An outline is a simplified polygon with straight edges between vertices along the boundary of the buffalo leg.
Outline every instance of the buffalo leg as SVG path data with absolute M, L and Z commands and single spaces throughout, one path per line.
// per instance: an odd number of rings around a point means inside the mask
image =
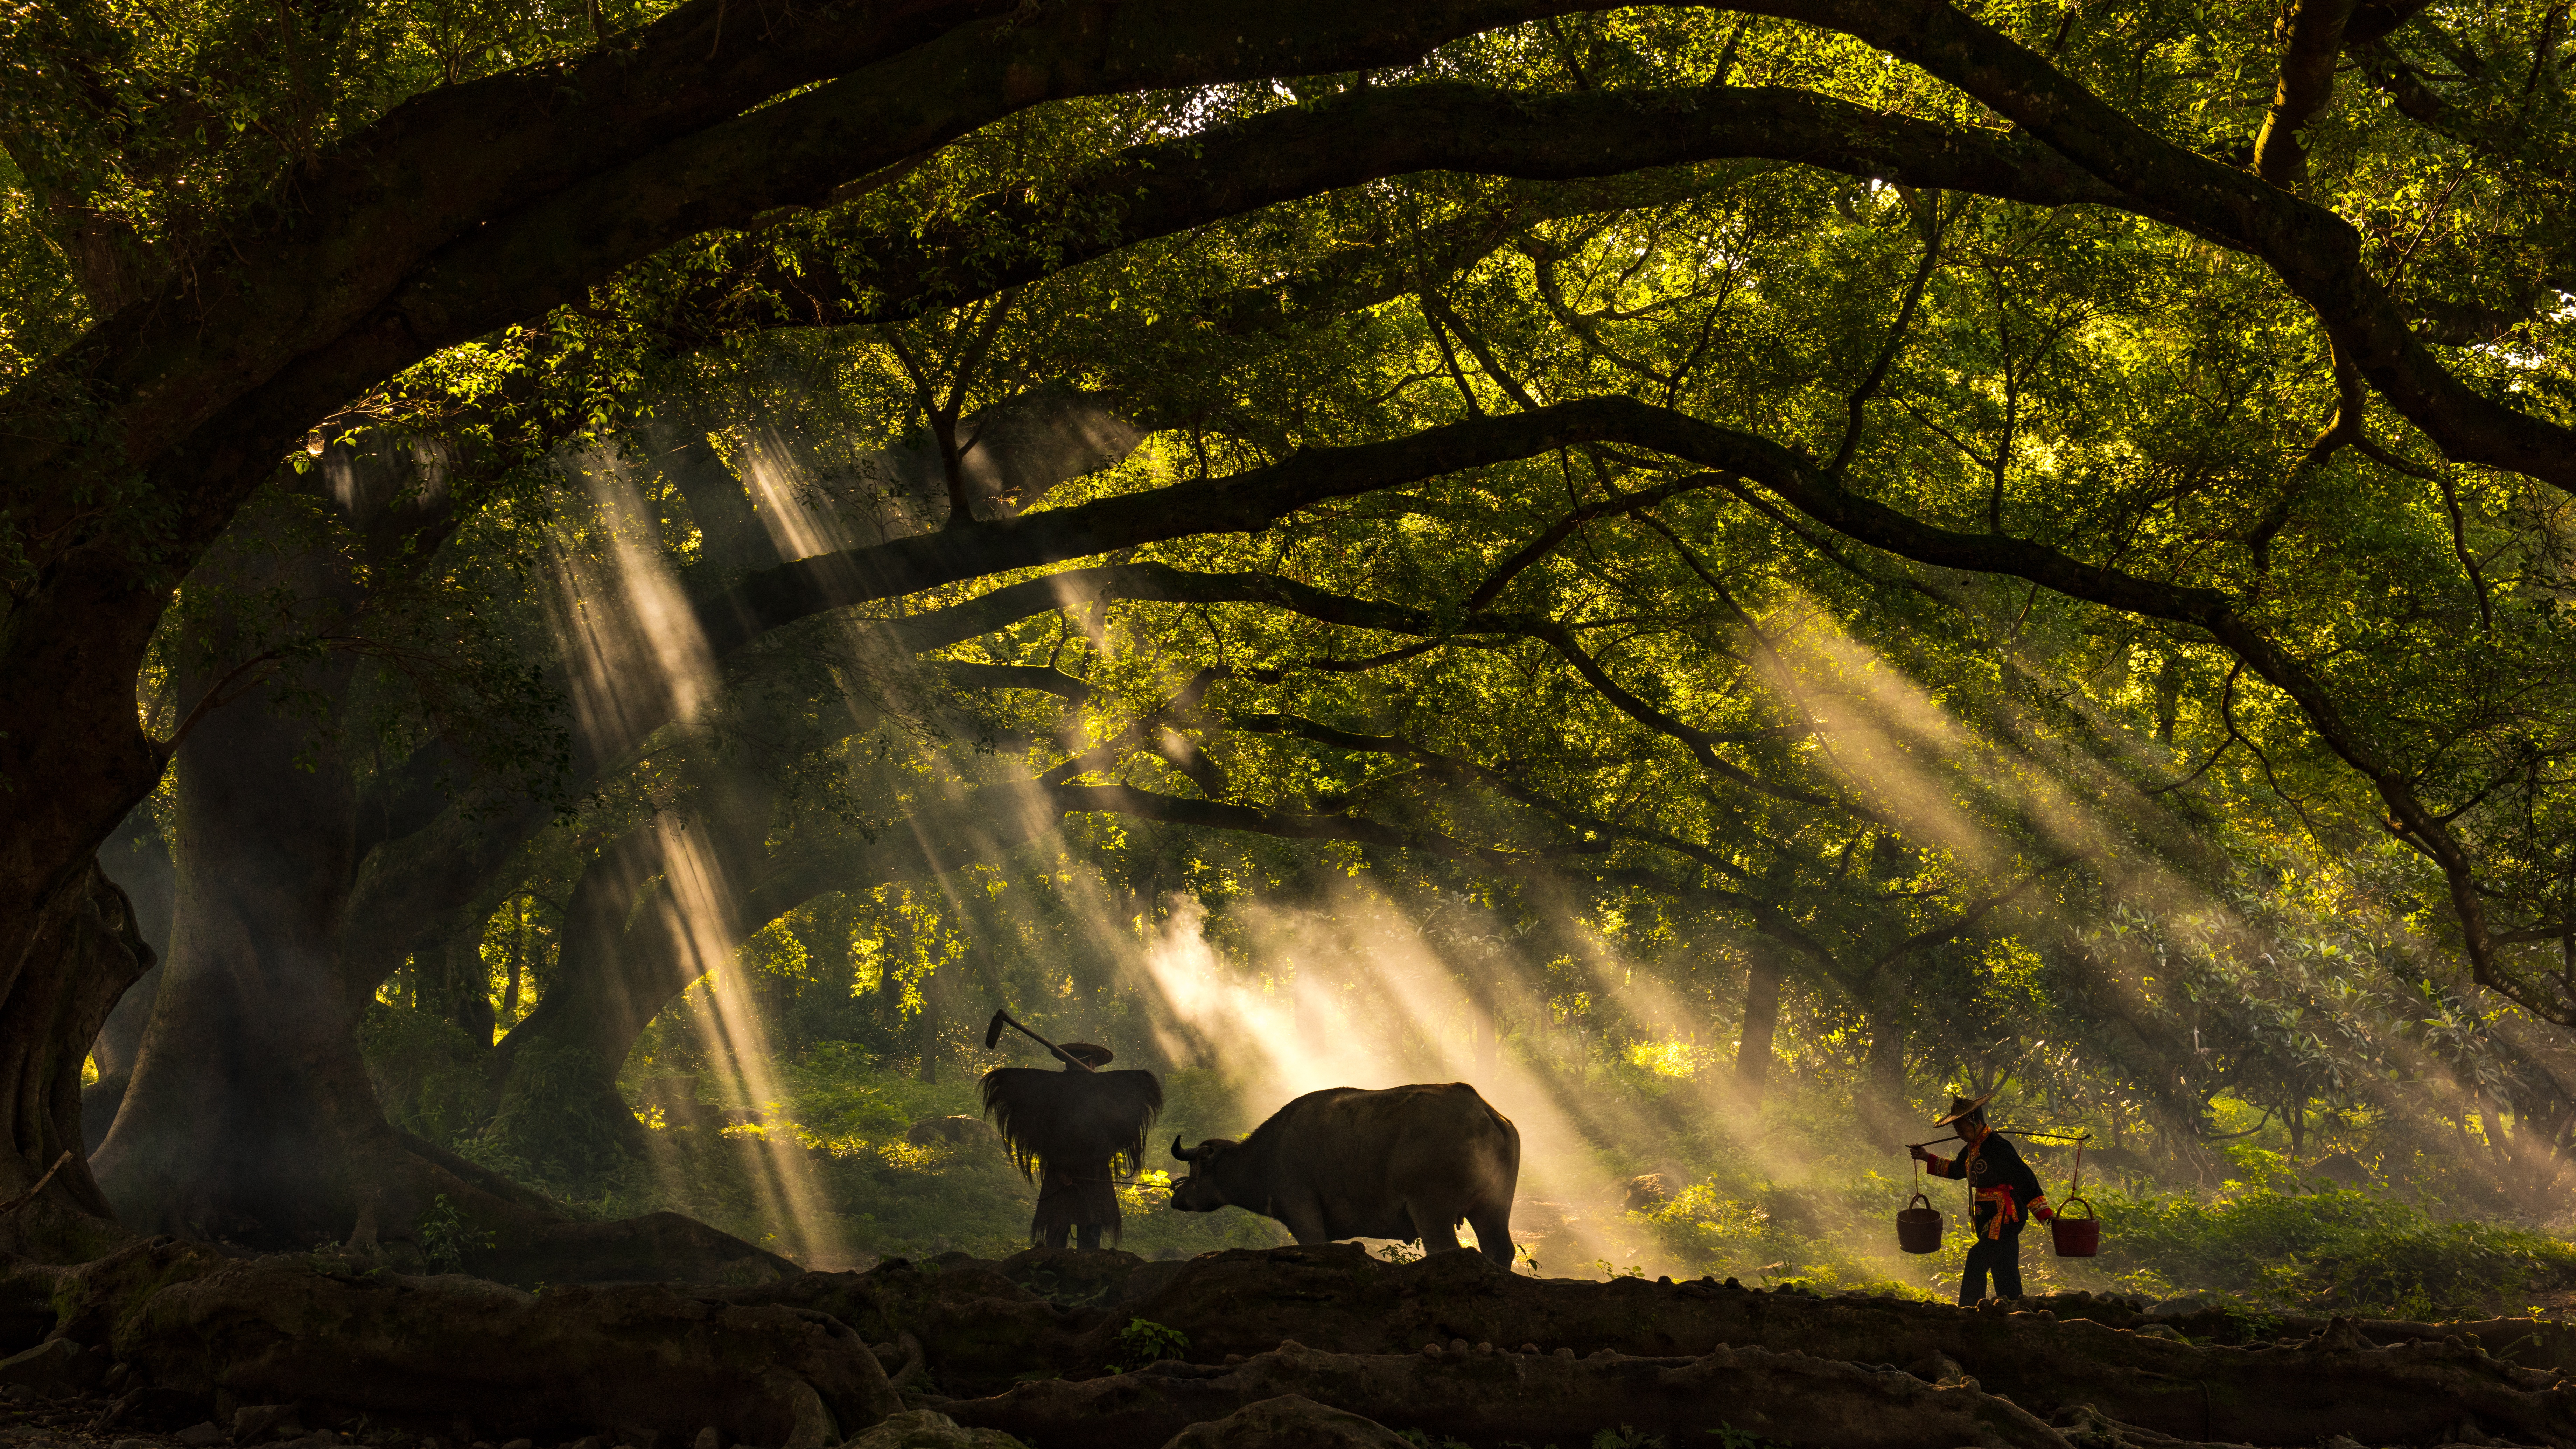
M 1408 1204 L 1408 1213 L 1421 1241 L 1426 1254 L 1459 1249 L 1461 1245 L 1456 1232 L 1456 1224 L 1443 1213 Z
M 1102 1226 L 1095 1224 L 1085 1224 L 1077 1227 L 1075 1238 L 1077 1247 L 1084 1250 L 1096 1250 L 1100 1248 L 1103 1231 Z
M 1513 1263 L 1515 1252 L 1509 1229 L 1509 1203 L 1498 1206 L 1481 1206 L 1470 1212 L 1468 1221 L 1476 1233 L 1480 1250 L 1492 1261 L 1509 1270 Z
M 1310 1202 L 1277 1203 L 1271 1215 L 1287 1226 L 1298 1245 L 1313 1246 L 1331 1242 L 1335 1239 L 1318 1204 Z

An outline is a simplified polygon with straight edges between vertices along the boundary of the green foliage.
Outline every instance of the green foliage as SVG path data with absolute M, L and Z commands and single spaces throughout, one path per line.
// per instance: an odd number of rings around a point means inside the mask
M 493 1233 L 472 1229 L 463 1221 L 459 1212 L 444 1194 L 438 1194 L 420 1221 L 417 1239 L 423 1255 L 435 1273 L 460 1272 L 468 1254 L 493 1247 Z
M 618 1093 L 613 1079 L 603 1074 L 594 1055 L 574 1047 L 538 1041 L 518 1051 L 499 1105 L 470 1155 L 511 1163 L 523 1180 L 548 1185 L 578 1183 L 615 1174 L 628 1163 L 642 1138 L 633 1111 Z
M 2260 1189 L 2218 1200 L 2182 1195 L 2135 1197 L 2106 1195 L 2102 1201 L 2106 1268 L 2144 1270 L 2182 1289 L 2235 1292 L 2286 1309 L 2418 1318 L 2460 1317 L 2519 1310 L 2537 1294 L 2576 1286 L 2576 1244 L 2530 1229 L 2432 1218 L 2419 1208 L 2361 1192 L 2286 1193 Z
M 376 1002 L 368 1004 L 359 1027 L 360 1046 L 374 1090 L 389 1119 L 435 1143 L 449 1145 L 480 1128 L 486 1082 L 479 1052 L 468 1034 L 452 1022 L 430 1013 Z
M 1044 1029 L 1230 1065 L 1259 1013 L 1184 1013 L 1139 959 L 1199 952 L 1213 998 L 1312 1011 L 1363 1066 L 1429 1079 L 1491 1072 L 1566 1110 L 1548 1187 L 1583 1224 L 1550 1258 L 1641 1275 L 1650 1263 L 1808 1288 L 1933 1290 L 1965 1241 L 1920 1264 L 1885 1256 L 1885 1122 L 1955 1085 L 2128 1144 L 2137 1176 L 2236 1185 L 2205 1196 L 2105 1192 L 2106 1258 L 2032 1264 L 2033 1281 L 2242 1292 L 2268 1303 L 2465 1311 L 2560 1284 L 2568 1249 L 2540 1232 L 2575 1109 L 2538 1021 L 2467 985 L 2445 883 L 2348 760 L 2375 755 L 2461 836 L 2513 981 L 2546 996 L 2571 877 L 2570 714 L 2572 520 L 2564 498 L 2337 393 L 2342 347 L 2275 272 L 2115 205 L 2037 206 L 1730 158 L 1571 185 L 1430 172 L 1219 219 L 1023 287 L 863 327 L 772 325 L 756 277 L 868 278 L 888 235 L 979 260 L 1078 244 L 1124 208 L 1069 187 L 1122 147 L 1411 81 L 1324 76 L 1050 104 L 940 147 L 849 199 L 636 263 L 553 315 L 432 357 L 341 415 L 417 429 L 454 516 L 365 561 L 303 454 L 269 499 L 273 551 L 359 599 L 369 663 L 354 688 L 292 701 L 370 800 L 446 751 L 475 761 L 448 827 L 536 799 L 562 819 L 494 870 L 458 983 L 413 960 L 360 1027 L 371 1076 L 393 1121 L 602 1215 L 672 1206 L 773 1244 L 810 1230 L 828 1254 L 1006 1252 L 1024 1242 L 1028 1197 L 994 1151 L 906 1140 L 919 1117 L 974 1114 L 980 1013 L 1008 1003 Z M 79 259 L 184 260 L 244 207 L 409 95 L 582 51 L 651 9 L 344 6 L 302 21 L 223 3 L 163 16 L 112 3 L 14 17 L 0 177 L 0 384 L 34 374 L 90 320 Z M 1627 395 L 1832 468 L 1832 480 L 1953 540 L 1939 568 L 1864 547 L 1769 486 L 1641 445 L 1555 447 L 1115 555 L 1154 586 L 1093 594 L 1035 568 L 966 579 L 761 635 L 662 692 L 694 701 L 575 781 L 563 691 L 597 630 L 665 622 L 724 592 L 802 515 L 816 548 L 919 531 L 948 505 L 918 466 L 964 421 L 1081 392 L 1147 435 L 1031 477 L 1030 516 L 1111 499 L 1184 510 L 1201 480 L 1581 398 Z M 2568 415 L 2567 310 L 2539 279 L 2565 275 L 2567 102 L 2526 37 L 2559 35 L 2555 12 L 2520 1 L 2425 18 L 2384 39 L 2315 123 L 2310 198 L 2346 216 L 2445 366 L 2494 398 Z M 1677 9 L 1581 16 L 1445 44 L 1420 75 L 1539 101 L 1647 88 L 1793 88 L 1981 138 L 1992 114 L 1871 45 L 1783 20 Z M 442 1019 L 438 992 L 523 978 L 520 1015 L 577 969 L 650 975 L 680 871 L 665 860 L 579 923 L 561 906 L 666 830 L 709 842 L 756 904 L 718 972 L 647 1026 L 623 1075 L 756 1072 L 709 1089 L 752 1126 L 639 1124 L 599 1051 L 530 1034 L 487 1102 L 484 1045 Z M 2264 16 L 2154 6 L 1985 16 L 2152 130 L 2224 155 L 2259 122 L 2278 48 Z M 356 646 L 295 588 L 221 590 L 192 575 L 143 684 L 159 728 L 177 729 L 177 680 L 227 610 L 292 661 Z M 2013 558 L 2062 550 L 2058 583 L 2123 576 L 2232 605 L 2264 647 L 2032 584 Z M 1160 1213 L 1152 1175 L 1124 1191 L 1139 1252 L 1278 1241 L 1262 1219 Z M 1196 1065 L 1166 1074 L 1179 1136 L 1239 1132 L 1276 1097 Z M 1761 972 L 1780 976 L 1767 1116 L 1733 1123 L 1735 1052 Z M 2365 1149 L 2388 1182 L 2439 1187 L 2438 1214 L 2385 1193 L 2307 1193 L 2295 1170 L 2328 1147 Z M 1042 841 L 987 840 L 1034 779 L 1101 792 Z M 798 1152 L 821 1224 L 785 1223 L 762 1153 Z M 1586 1195 L 1648 1167 L 1684 1184 L 1636 1214 Z M 1044 604 L 936 629 L 1029 584 Z M 2319 420 L 2349 409 L 2359 442 L 2318 449 Z M 731 932 L 745 896 L 690 923 Z
M 1881 1202 L 1882 1188 L 1866 1179 L 1836 1194 L 1785 1194 L 1765 1182 L 1714 1178 L 1694 1183 L 1659 1205 L 1630 1215 L 1646 1228 L 1658 1256 L 1674 1263 L 1678 1273 L 1711 1275 L 1819 1292 L 1851 1290 L 1908 1294 L 1920 1291 L 1890 1278 L 1844 1227 Z M 1644 1276 L 1642 1267 L 1616 1268 L 1604 1260 L 1593 1265 L 1604 1276 Z M 1797 1228 L 1780 1223 L 1766 1202 L 1784 1208 L 1800 1222 Z
M 1187 1352 L 1190 1340 L 1185 1332 L 1147 1319 L 1133 1318 L 1121 1328 L 1114 1340 L 1114 1364 L 1125 1369 L 1140 1369 L 1154 1362 L 1179 1358 Z

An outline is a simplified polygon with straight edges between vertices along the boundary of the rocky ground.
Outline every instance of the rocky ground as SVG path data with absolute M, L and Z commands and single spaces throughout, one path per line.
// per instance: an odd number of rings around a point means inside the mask
M 457 1449 L 824 1449 L 934 1449 L 1458 1445 L 1468 1449 L 1685 1443 L 2149 1449 L 2186 1445 L 2576 1445 L 2576 1328 L 2528 1319 L 2462 1324 L 2300 1319 L 2073 1294 L 1961 1308 L 1887 1298 L 1816 1296 L 1712 1282 L 1547 1280 L 1504 1273 L 1471 1252 L 1389 1264 L 1348 1245 L 1218 1253 L 1183 1262 L 1146 1262 L 1123 1253 L 1031 1252 L 996 1262 L 958 1256 L 744 1286 L 600 1285 L 525 1290 L 462 1276 L 408 1277 L 330 1254 L 232 1260 L 163 1239 L 75 1269 L 15 1265 L 0 1282 L 0 1320 L 42 1338 L 0 1364 L 0 1446 Z

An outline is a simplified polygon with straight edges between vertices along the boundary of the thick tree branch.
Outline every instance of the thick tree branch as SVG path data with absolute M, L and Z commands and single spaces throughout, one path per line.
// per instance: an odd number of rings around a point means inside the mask
M 711 636 L 729 619 L 768 622 L 1007 568 L 1028 566 L 1186 534 L 1259 529 L 1303 505 L 1584 442 L 1622 442 L 1751 479 L 1793 508 L 1846 537 L 1925 564 L 2015 576 L 2104 607 L 2197 626 L 2294 699 L 2322 740 L 2378 790 L 2399 830 L 2441 864 L 2477 978 L 2537 1008 L 2545 997 L 2506 979 L 2489 942 L 2473 864 L 2449 826 L 2417 796 L 2410 774 L 2352 721 L 2320 680 L 2216 590 L 2161 582 L 2084 561 L 2025 539 L 1944 530 L 1852 492 L 1804 459 L 1770 440 L 1622 398 L 1606 397 L 1448 425 L 1388 443 L 1310 452 L 1246 474 L 955 530 L 789 565 L 751 581 L 710 625 Z M 1494 619 L 1551 644 L 1623 711 L 1684 743 L 1704 765 L 1764 794 L 1783 791 L 1713 756 L 1709 739 L 1621 688 L 1552 620 Z M 1830 803 L 1792 790 L 1784 798 Z
M 2053 548 L 2015 538 L 1961 533 L 1935 526 L 1851 492 L 1793 452 L 1760 437 L 1630 402 L 1636 429 L 1622 441 L 1663 451 L 1701 466 L 1743 473 L 1807 516 L 1852 539 L 1925 564 L 2023 578 L 2069 596 L 2127 612 L 2197 626 L 2295 701 L 2318 736 L 2343 760 L 2370 781 L 2390 810 L 2394 828 L 2438 863 L 2445 877 L 2475 977 L 2529 1007 L 2563 1019 L 2571 1008 L 2542 989 L 2511 976 L 2493 950 L 2472 861 L 2452 829 L 2417 795 L 2412 775 L 2348 716 L 2342 705 L 2312 672 L 2217 590 L 2159 582 L 2074 558 Z
M 2277 92 L 2254 144 L 2255 174 L 2286 190 L 2298 190 L 2307 180 L 2306 156 L 2297 134 L 2329 101 L 2348 26 L 2356 7 L 2355 0 L 2296 0 L 2279 26 L 2284 41 Z
M 1680 494 L 1720 485 L 1724 480 L 1714 475 L 1700 475 L 1678 479 L 1631 494 L 1614 494 L 1577 508 L 1495 568 L 1467 599 L 1466 608 L 1476 610 L 1486 607 L 1525 569 L 1547 555 L 1584 526 L 1603 517 L 1622 515 L 1652 506 Z
M 1089 699 L 1092 691 L 1089 683 L 1051 667 L 1022 666 L 955 660 L 938 662 L 933 667 L 953 684 L 962 688 L 1000 690 L 1031 690 L 1053 694 L 1072 704 L 1080 704 Z
M 1911 62 L 1976 98 L 2122 195 L 2124 208 L 2169 222 L 2261 259 L 2305 302 L 2374 388 L 2456 460 L 2512 470 L 2576 493 L 2576 430 L 2497 402 L 2452 374 L 2411 331 L 2396 298 L 2362 264 L 2360 234 L 2341 217 L 2236 169 L 2169 142 L 2028 50 L 1944 0 L 1770 0 L 1752 9 L 1847 33 Z
M 1531 181 L 1580 181 L 1721 158 L 1776 160 L 2043 205 L 2122 202 L 2121 195 L 2043 148 L 1883 113 L 1807 92 L 1768 88 L 1596 91 L 1538 96 L 1446 81 L 1398 87 L 1371 87 L 1252 117 L 1177 141 L 1131 148 L 1049 190 L 1011 189 L 967 205 L 960 220 L 923 235 L 905 218 L 834 227 L 826 234 L 845 262 L 841 272 L 761 270 L 752 308 L 775 306 L 804 323 L 835 325 L 898 320 L 1020 285 L 1143 241 L 1366 181 L 1425 170 L 1450 170 Z
M 1177 485 L 1063 509 L 1044 510 L 794 562 L 755 573 L 700 608 L 698 617 L 719 658 L 771 627 L 827 610 L 916 592 L 938 585 L 1186 536 L 1260 530 L 1312 504 L 1597 440 L 1625 413 L 1619 400 L 1601 400 L 1455 424 L 1383 443 L 1303 451 L 1275 465 L 1215 480 Z

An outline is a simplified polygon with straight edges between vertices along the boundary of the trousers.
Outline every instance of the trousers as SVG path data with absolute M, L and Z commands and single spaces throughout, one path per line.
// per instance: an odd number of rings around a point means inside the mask
M 2019 1297 L 2023 1291 L 2018 1257 L 2020 1236 L 2028 1221 L 2027 1217 L 2005 1224 L 1999 1237 L 1991 1239 L 1984 1237 L 1985 1220 L 1975 1222 L 1979 1237 L 1967 1256 L 1958 1302 L 1963 1305 L 1974 1304 L 1985 1296 L 1990 1274 L 1996 1297 Z

